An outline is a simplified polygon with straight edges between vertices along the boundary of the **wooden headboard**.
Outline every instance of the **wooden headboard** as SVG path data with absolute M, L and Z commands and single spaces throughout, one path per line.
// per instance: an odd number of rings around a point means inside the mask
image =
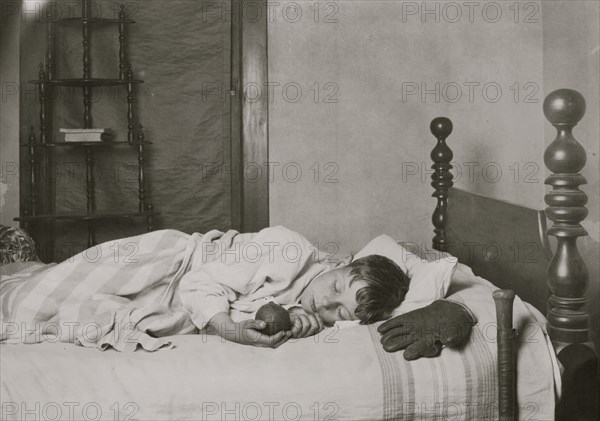
M 540 213 L 532 209 L 502 201 L 484 197 L 453 188 L 449 192 L 449 199 L 447 213 L 448 226 L 447 231 L 448 244 L 447 251 L 458 257 L 459 261 L 470 266 L 477 275 L 487 279 L 499 288 L 517 291 L 522 299 L 532 304 L 545 315 L 549 296 L 547 284 L 540 281 L 545 279 L 549 259 L 545 252 L 545 245 L 540 236 Z
M 484 197 L 453 188 L 451 165 L 453 154 L 445 141 L 452 131 L 452 123 L 448 118 L 440 117 L 433 120 L 429 129 L 438 141 L 431 154 L 433 162 L 432 184 L 437 203 L 432 219 L 434 227 L 433 249 L 453 253 L 461 262 L 470 266 L 475 273 L 502 289 L 512 290 L 524 300 L 534 305 L 548 318 L 547 328 L 559 360 L 564 367 L 562 397 L 557 410 L 557 419 L 596 419 L 598 415 L 598 359 L 590 339 L 589 318 L 584 295 L 588 280 L 586 266 L 577 249 L 577 237 L 588 235 L 580 223 L 587 215 L 587 195 L 578 188 L 587 181 L 580 173 L 585 164 L 586 152 L 572 135 L 572 129 L 585 114 L 585 100 L 579 92 L 568 89 L 560 89 L 549 94 L 544 101 L 544 114 L 557 130 L 557 137 L 547 148 L 544 155 L 545 166 L 553 173 L 544 182 L 553 188 L 544 196 L 547 207 L 544 212 L 498 200 Z M 548 244 L 547 235 L 557 237 L 557 245 L 554 255 Z M 546 217 L 552 221 L 552 226 L 546 229 Z

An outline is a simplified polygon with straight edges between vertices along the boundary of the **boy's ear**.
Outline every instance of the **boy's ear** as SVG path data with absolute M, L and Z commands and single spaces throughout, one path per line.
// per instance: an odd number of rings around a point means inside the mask
M 352 262 L 353 258 L 353 255 L 349 255 L 349 256 L 343 258 L 339 260 L 335 267 L 336 268 L 343 267 L 348 265 Z

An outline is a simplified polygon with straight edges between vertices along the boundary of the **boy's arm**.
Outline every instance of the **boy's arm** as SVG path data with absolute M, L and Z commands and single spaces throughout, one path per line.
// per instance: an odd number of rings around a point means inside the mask
M 205 273 L 201 271 L 187 273 L 182 279 L 179 285 L 179 294 L 182 304 L 190 314 L 192 322 L 200 329 L 203 329 L 215 315 L 222 313 L 228 314 L 230 307 L 230 302 L 236 299 L 236 293 L 226 286 L 213 280 Z
M 208 326 L 216 331 L 218 335 L 227 340 L 241 344 L 262 347 L 276 348 L 287 341 L 291 336 L 291 331 L 283 331 L 271 336 L 263 334 L 258 331 L 266 326 L 265 322 L 252 319 L 242 321 L 238 323 L 233 321 L 227 312 L 221 312 L 214 315 L 208 323 Z
M 242 296 L 251 298 L 254 293 L 257 298 L 274 295 L 289 288 L 293 282 L 312 260 L 314 251 L 311 244 L 299 234 L 281 227 L 264 229 L 255 236 L 248 247 L 226 249 L 219 260 L 207 262 L 184 275 L 179 284 L 180 298 L 196 326 L 201 329 L 218 313 L 229 312 L 230 304 Z M 287 259 L 286 250 L 291 246 L 300 254 L 298 259 Z

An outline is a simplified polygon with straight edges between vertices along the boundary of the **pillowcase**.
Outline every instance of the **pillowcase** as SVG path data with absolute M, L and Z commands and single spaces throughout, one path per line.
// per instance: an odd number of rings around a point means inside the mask
M 410 279 L 409 289 L 402 304 L 393 312 L 392 317 L 426 306 L 438 299 L 443 299 L 447 293 L 452 275 L 457 265 L 457 258 L 445 253 L 434 260 L 429 261 L 420 257 L 404 248 L 388 235 L 380 235 L 372 240 L 355 255 L 353 260 L 373 254 L 382 255 L 394 261 L 407 275 Z

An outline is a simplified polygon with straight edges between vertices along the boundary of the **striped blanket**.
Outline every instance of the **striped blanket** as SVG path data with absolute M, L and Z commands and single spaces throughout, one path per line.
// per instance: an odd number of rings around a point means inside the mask
M 223 233 L 215 229 L 207 233 L 190 235 L 174 230 L 162 230 L 124 239 L 107 242 L 89 249 L 57 265 L 46 266 L 41 270 L 30 272 L 26 271 L 2 278 L 0 282 L 1 327 L 0 342 L 11 343 L 70 342 L 86 347 L 96 347 L 102 350 L 111 347 L 120 351 L 133 351 L 139 346 L 150 351 L 172 347 L 172 343 L 164 336 L 193 333 L 198 330 L 181 304 L 176 290 L 179 280 L 197 262 L 211 261 L 220 257 L 218 250 L 225 250 L 218 243 L 230 245 L 232 241 L 237 241 L 255 234 L 241 234 L 233 230 Z

